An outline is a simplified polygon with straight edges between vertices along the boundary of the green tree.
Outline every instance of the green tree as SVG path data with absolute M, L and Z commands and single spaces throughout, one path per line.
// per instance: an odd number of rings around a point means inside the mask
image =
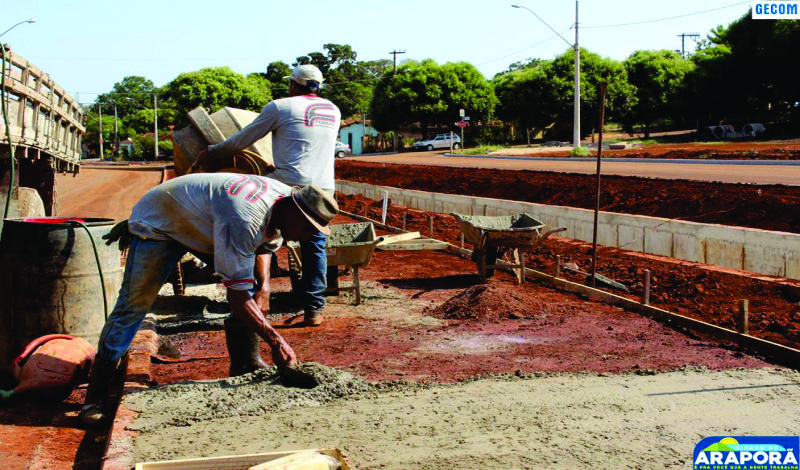
M 319 68 L 325 79 L 324 85 L 320 91 L 320 95 L 330 100 L 338 106 L 344 118 L 356 115 L 360 115 L 368 111 L 375 84 L 391 64 L 389 60 L 382 60 L 361 62 L 357 61 L 357 53 L 348 45 L 328 43 L 323 46 L 324 52 L 312 52 L 304 56 L 297 57 L 294 66 L 302 64 L 313 64 Z
M 274 61 L 269 64 L 266 73 L 262 75 L 271 83 L 271 92 L 273 99 L 283 98 L 288 96 L 288 80 L 283 77 L 288 77 L 291 73 L 291 69 L 288 64 L 281 61 Z
M 158 91 L 152 81 L 142 76 L 127 76 L 122 79 L 122 81 L 115 83 L 111 92 L 99 95 L 95 101 L 95 105 L 102 104 L 104 114 L 113 115 L 116 104 L 117 115 L 119 119 L 123 119 L 129 115 L 137 112 L 142 109 L 153 108 L 153 95 Z
M 373 117 L 373 125 L 380 130 L 409 129 L 419 125 L 425 135 L 430 126 L 446 127 L 458 119 L 460 109 L 464 109 L 470 116 L 475 124 L 488 119 L 492 114 L 497 102 L 492 85 L 480 73 L 474 66 L 465 62 L 451 63 L 440 65 L 430 59 L 421 62 L 409 61 L 398 67 L 396 75 L 387 70 L 376 87 L 371 104 L 371 113 Z
M 652 124 L 674 116 L 682 111 L 680 97 L 684 84 L 684 77 L 695 67 L 692 62 L 683 58 L 677 52 L 666 50 L 658 51 L 637 51 L 633 53 L 623 62 L 628 78 L 629 83 L 634 87 L 636 100 L 628 114 L 623 117 L 623 121 L 629 128 L 636 124 L 643 124 L 645 138 L 649 138 Z
M 800 90 L 797 86 L 797 78 L 800 74 L 800 22 L 791 20 L 779 20 L 775 21 L 753 20 L 749 12 L 726 27 L 718 27 L 711 32 L 699 51 L 692 59 L 696 66 L 688 78 L 688 104 L 693 110 L 701 126 L 716 125 L 721 119 L 733 124 L 742 124 L 753 121 L 774 123 L 788 130 L 800 120 Z
M 554 83 L 550 78 L 552 61 L 538 61 L 532 66 L 496 75 L 493 82 L 498 101 L 496 116 L 504 122 L 516 124 L 524 130 L 534 129 L 536 134 L 553 123 L 559 110 L 558 105 L 559 101 Z
M 607 93 L 605 107 L 605 121 L 620 119 L 629 112 L 635 101 L 634 89 L 628 81 L 626 71 L 622 63 L 581 48 L 580 55 L 580 94 L 581 132 L 583 136 L 595 129 L 599 129 L 599 114 L 600 82 L 607 82 Z M 571 130 L 574 119 L 574 50 L 570 49 L 553 60 L 551 72 L 558 100 L 554 107 L 557 111 L 555 118 L 560 123 Z
M 175 111 L 175 125 L 180 128 L 188 124 L 187 113 L 199 105 L 209 109 L 212 113 L 226 106 L 239 108 L 259 112 L 267 102 L 271 100 L 270 88 L 265 86 L 267 82 L 257 74 L 247 77 L 237 73 L 225 66 L 215 68 L 205 68 L 197 71 L 181 74 L 163 87 L 163 94 L 165 106 Z

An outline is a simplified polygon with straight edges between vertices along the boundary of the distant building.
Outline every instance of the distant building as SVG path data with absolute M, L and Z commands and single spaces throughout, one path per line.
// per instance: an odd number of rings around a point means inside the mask
M 339 140 L 344 143 L 350 146 L 352 154 L 360 154 L 364 153 L 364 137 L 368 136 L 372 138 L 377 138 L 379 132 L 369 125 L 368 121 L 351 120 L 343 120 L 339 132 Z

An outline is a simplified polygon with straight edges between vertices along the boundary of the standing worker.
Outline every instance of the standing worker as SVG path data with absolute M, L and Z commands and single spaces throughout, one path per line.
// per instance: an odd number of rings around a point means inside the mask
M 339 109 L 331 102 L 316 95 L 324 79 L 321 72 L 315 65 L 306 64 L 295 67 L 290 76 L 289 97 L 275 100 L 267 104 L 254 121 L 226 140 L 201 152 L 192 167 L 193 171 L 209 161 L 227 157 L 247 148 L 271 132 L 272 136 L 272 148 L 275 171 L 266 176 L 291 186 L 317 185 L 330 194 L 334 194 L 334 164 L 335 148 L 341 117 Z M 305 325 L 318 327 L 323 321 L 322 310 L 327 303 L 323 296 L 327 286 L 326 236 L 321 233 L 300 244 L 302 263 L 302 281 Z
M 106 238 L 130 241 L 122 284 L 116 304 L 102 330 L 80 419 L 84 424 L 92 426 L 106 424 L 112 412 L 110 400 L 111 388 L 125 372 L 125 358 L 134 336 L 162 286 L 177 263 L 187 251 L 207 260 L 212 255 L 216 272 L 222 277 L 233 316 L 240 326 L 234 335 L 226 335 L 232 374 L 254 371 L 266 365 L 260 358 L 258 335 L 270 346 L 273 363 L 282 371 L 296 366 L 297 360 L 293 350 L 264 317 L 263 307 L 256 304 L 248 291 L 253 288 L 256 251 L 261 246 L 273 252 L 280 247 L 282 240 L 307 241 L 320 232 L 329 233 L 327 225 L 338 212 L 338 206 L 332 197 L 317 186 L 294 188 L 261 176 L 224 173 L 188 175 L 169 180 L 149 190 L 134 207 L 127 223 L 119 223 Z M 269 283 L 268 277 L 261 282 Z

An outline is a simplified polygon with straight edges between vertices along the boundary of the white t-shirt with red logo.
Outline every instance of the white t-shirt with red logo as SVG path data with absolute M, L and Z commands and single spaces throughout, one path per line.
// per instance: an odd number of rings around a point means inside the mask
M 255 251 L 261 245 L 275 252 L 282 244 L 279 232 L 268 237 L 266 230 L 274 203 L 280 198 L 291 193 L 290 187 L 276 180 L 254 175 L 223 173 L 191 174 L 169 180 L 149 190 L 134 207 L 129 222 L 129 231 L 141 237 L 158 240 L 174 240 L 192 250 L 203 253 L 213 253 L 216 272 L 222 277 L 225 286 L 237 290 L 250 290 L 254 283 Z
M 272 155 L 276 170 L 267 176 L 291 186 L 305 186 L 313 183 L 332 194 L 334 190 L 334 162 L 335 146 L 341 119 L 341 112 L 332 102 L 314 95 L 302 95 L 275 100 L 267 104 L 256 119 L 230 138 L 210 148 L 212 155 L 217 158 L 228 156 L 248 147 L 271 132 L 272 136 Z

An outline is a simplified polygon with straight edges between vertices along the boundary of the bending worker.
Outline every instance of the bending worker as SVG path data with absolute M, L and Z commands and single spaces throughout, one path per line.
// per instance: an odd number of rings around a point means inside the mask
M 272 132 L 272 156 L 276 170 L 266 176 L 291 186 L 317 185 L 330 194 L 334 193 L 334 164 L 335 146 L 341 118 L 340 110 L 331 102 L 316 95 L 324 78 L 316 66 L 308 64 L 295 67 L 290 76 L 289 97 L 275 100 L 267 104 L 255 120 L 228 139 L 201 152 L 192 168 L 197 168 L 212 160 L 227 157 L 249 147 Z M 323 322 L 322 310 L 326 304 L 325 298 L 327 262 L 326 253 L 326 236 L 320 233 L 300 243 L 302 263 L 302 277 L 305 325 L 316 326 Z
M 149 190 L 134 207 L 126 229 L 132 235 L 122 284 L 116 304 L 102 331 L 80 420 L 87 425 L 105 425 L 112 412 L 109 396 L 111 387 L 125 370 L 126 353 L 149 308 L 174 267 L 187 251 L 201 256 L 212 254 L 216 272 L 222 277 L 234 318 L 240 324 L 235 335 L 226 335 L 231 362 L 231 374 L 249 372 L 265 366 L 259 354 L 259 336 L 269 345 L 273 362 L 280 370 L 296 366 L 295 352 L 273 328 L 249 293 L 254 284 L 255 252 L 261 246 L 273 251 L 280 247 L 282 240 L 306 241 L 321 232 L 329 233 L 327 225 L 339 211 L 333 197 L 315 185 L 293 189 L 278 181 L 259 176 L 224 173 L 188 175 L 169 180 Z

